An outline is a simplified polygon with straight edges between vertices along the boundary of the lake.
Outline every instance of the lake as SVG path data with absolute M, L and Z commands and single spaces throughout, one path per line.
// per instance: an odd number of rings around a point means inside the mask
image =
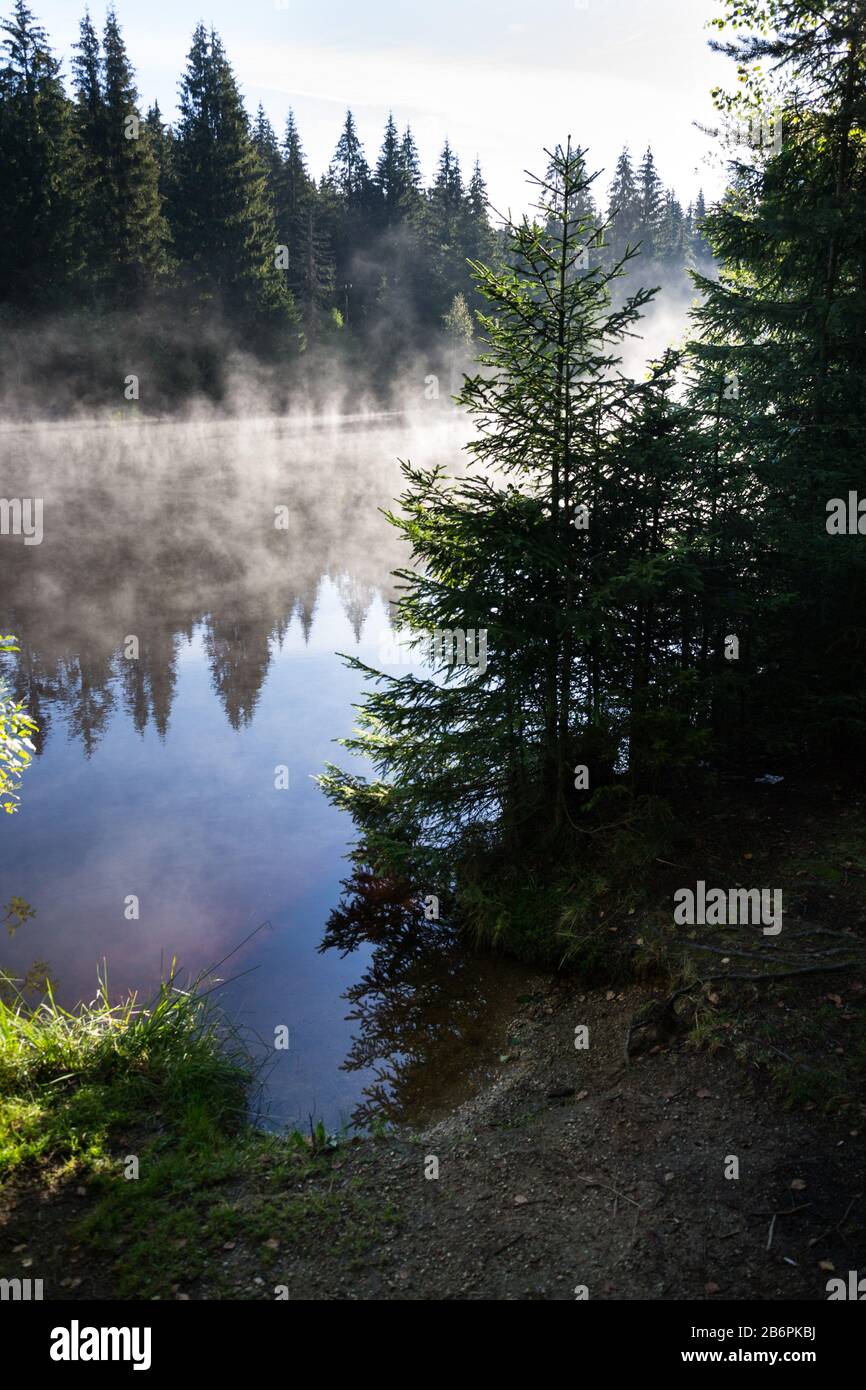
M 511 997 L 509 968 L 450 954 L 447 965 L 416 961 L 408 986 L 427 1009 L 425 1024 L 394 1004 L 408 980 L 391 993 L 372 946 L 347 955 L 317 952 L 329 914 L 339 901 L 353 825 L 328 804 L 313 780 L 328 760 L 353 763 L 333 741 L 349 733 L 363 682 L 335 654 L 342 650 L 378 667 L 387 649 L 393 568 L 409 561 L 398 533 L 381 514 L 402 488 L 397 458 L 456 466 L 469 430 L 456 411 L 435 418 L 306 422 L 213 419 L 10 427 L 0 432 L 0 494 L 43 499 L 43 538 L 30 546 L 21 535 L 0 535 L 0 631 L 17 635 L 21 652 L 2 661 L 6 678 L 40 724 L 39 755 L 23 779 L 21 810 L 0 823 L 0 906 L 21 895 L 36 913 L 12 938 L 0 937 L 0 965 L 18 975 L 44 959 L 63 1006 L 93 998 L 104 961 L 112 1000 L 136 990 L 145 1001 L 175 956 L 188 979 L 217 965 L 222 1006 L 265 1065 L 264 1094 L 269 1124 L 304 1127 L 321 1117 L 329 1128 L 419 1108 L 458 1067 L 494 996 Z M 278 1027 L 289 1029 L 289 1049 L 273 1050 Z

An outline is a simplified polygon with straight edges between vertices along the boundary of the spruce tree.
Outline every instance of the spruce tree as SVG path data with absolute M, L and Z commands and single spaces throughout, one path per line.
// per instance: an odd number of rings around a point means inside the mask
M 299 214 L 296 260 L 293 282 L 307 346 L 314 346 L 321 335 L 333 300 L 335 288 L 334 264 L 327 235 L 320 223 L 318 207 L 314 199 L 308 198 Z
M 671 190 L 665 193 L 663 210 L 659 224 L 657 235 L 657 259 L 661 267 L 668 273 L 685 270 L 689 248 L 687 243 L 686 222 L 682 207 L 676 196 Z
M 419 303 L 422 317 L 438 326 L 456 294 L 469 289 L 463 245 L 467 211 L 464 186 L 459 159 L 446 140 L 441 152 L 433 184 L 429 190 L 418 219 L 418 224 L 423 246 L 424 278 L 418 289 Z
M 319 200 L 315 184 L 308 173 L 306 159 L 293 113 L 290 109 L 287 119 L 276 196 L 277 227 L 280 241 L 290 248 L 290 264 L 287 280 L 298 308 L 308 345 L 317 338 L 321 324 L 321 312 L 330 305 L 334 287 L 334 269 L 325 211 Z
M 698 268 L 706 271 L 708 263 L 712 261 L 713 255 L 712 250 L 704 235 L 704 225 L 706 220 L 707 212 L 705 197 L 702 189 L 700 188 L 694 206 L 692 216 L 690 245 L 694 261 Z
M 355 125 L 354 118 L 351 111 L 347 111 L 344 125 L 331 162 L 330 171 L 333 182 L 346 207 L 355 211 L 368 207 L 371 193 L 371 175 Z
M 641 247 L 645 256 L 652 257 L 656 254 L 658 237 L 664 206 L 664 188 L 656 168 L 652 149 L 648 147 L 637 173 Z
M 459 233 L 464 194 L 463 178 L 458 157 L 446 139 L 439 160 L 434 182 L 429 195 L 429 223 L 432 234 L 441 246 L 453 246 Z
M 401 219 L 405 211 L 405 199 L 409 184 L 401 152 L 399 137 L 392 113 L 389 113 L 386 125 L 381 149 L 374 174 L 374 181 L 381 204 L 380 217 L 383 226 L 391 226 Z
M 422 176 L 419 153 L 411 129 L 408 124 L 400 141 L 400 160 L 406 184 L 406 191 L 405 195 L 407 206 L 411 210 L 417 207 L 420 201 L 422 185 Z
M 629 151 L 626 147 L 619 156 L 608 194 L 607 222 L 608 226 L 606 237 L 608 264 L 615 264 L 625 256 L 629 247 L 636 247 L 640 239 L 641 216 L 638 186 Z
M 293 112 L 289 110 L 283 143 L 281 167 L 276 201 L 278 225 L 281 234 L 292 244 L 300 224 L 299 220 L 308 202 L 315 197 L 315 185 L 308 172 L 306 160 Z
M 603 637 L 587 613 L 600 548 L 615 545 L 595 507 L 615 466 L 616 448 L 605 443 L 605 431 L 626 407 L 629 391 L 615 374 L 616 345 L 635 322 L 648 296 L 642 291 L 618 310 L 610 308 L 610 283 L 624 268 L 580 270 L 584 250 L 596 239 L 597 227 L 581 211 L 589 187 L 581 150 L 556 148 L 546 178 L 536 181 L 541 216 L 511 229 L 512 270 L 475 269 L 489 307 L 480 324 L 486 343 L 479 374 L 467 379 L 460 398 L 477 425 L 470 456 L 484 468 L 461 480 L 448 480 L 439 469 L 404 468 L 407 485 L 395 523 L 406 537 L 421 568 L 397 572 L 403 589 L 397 617 L 406 635 L 431 661 L 430 675 L 385 676 L 348 659 L 377 683 L 362 709 L 359 732 L 346 746 L 371 757 L 382 780 L 371 783 L 331 767 L 323 782 L 333 801 L 353 811 L 372 859 L 392 872 L 455 873 L 482 848 L 564 831 L 573 799 L 574 763 L 603 745 L 617 713 L 605 698 Z M 462 633 L 469 664 L 446 638 Z
M 105 277 L 112 302 L 124 305 L 138 302 L 157 285 L 166 268 L 167 226 L 163 217 L 159 187 L 159 168 L 147 125 L 139 116 L 134 78 L 115 13 L 109 9 L 103 34 L 104 167 L 103 227 Z
M 82 210 L 81 229 L 82 287 L 85 293 L 98 293 L 104 279 L 106 253 L 102 239 L 102 227 L 106 218 L 109 197 L 107 168 L 108 146 L 100 42 L 89 13 L 80 20 L 78 41 L 73 47 L 72 67 L 75 96 L 75 157 L 72 175 L 75 181 L 78 200 Z
M 375 189 L 351 111 L 347 111 L 345 122 L 330 165 L 324 187 L 322 203 L 326 230 L 334 254 L 336 286 L 345 320 L 363 329 L 373 299 L 378 278 L 375 267 L 365 254 L 375 229 L 374 199 Z
M 467 261 L 492 265 L 496 262 L 496 239 L 489 220 L 487 187 L 477 158 L 464 200 L 461 245 L 462 255 Z M 468 296 L 473 308 L 481 308 L 481 301 L 475 290 L 474 282 L 470 282 L 459 293 L 461 297 Z
M 488 199 L 487 186 L 477 157 L 473 167 L 473 172 L 467 190 L 466 200 L 468 216 L 475 222 L 480 223 L 487 220 Z
M 164 122 L 158 103 L 154 102 L 146 113 L 145 120 L 150 145 L 158 170 L 158 186 L 161 208 L 165 214 L 172 185 L 173 173 L 173 150 L 174 136 L 172 127 Z M 168 240 L 168 257 L 171 262 L 172 254 L 167 222 L 166 229 Z
M 598 231 L 597 237 L 592 239 L 583 253 L 581 261 L 575 267 L 573 273 L 595 267 L 604 261 L 603 251 L 599 243 L 603 238 L 603 231 L 593 197 L 592 187 L 593 180 L 585 166 L 578 171 L 581 190 L 577 195 L 572 214 L 587 226 L 595 226 Z M 557 234 L 557 214 L 552 203 L 550 213 L 552 233 Z M 555 171 L 552 166 L 548 173 L 552 181 L 555 176 Z
M 268 189 L 272 202 L 275 201 L 282 171 L 282 158 L 277 138 L 270 121 L 261 104 L 259 104 L 252 132 L 252 142 L 267 173 Z
M 168 231 L 162 212 L 159 166 L 150 128 L 139 116 L 134 79 L 115 14 L 109 10 L 104 31 L 102 50 L 88 13 L 82 19 L 73 67 L 76 96 L 75 117 L 76 148 L 75 175 L 82 211 L 83 290 L 91 302 L 106 308 L 133 305 L 155 289 L 166 272 Z
M 102 85 L 102 63 L 99 39 L 88 10 L 80 21 L 78 42 L 73 46 L 76 55 L 72 61 L 80 129 L 90 135 L 90 145 L 95 148 L 97 135 L 104 139 L 104 125 L 105 115 Z
M 727 713 L 725 730 L 779 753 L 855 750 L 866 736 L 865 666 L 856 607 L 866 576 L 863 550 L 849 536 L 828 531 L 828 503 L 862 492 L 862 462 L 866 445 L 862 406 L 866 328 L 866 162 L 862 133 L 866 126 L 866 21 L 860 4 L 845 0 L 826 8 L 805 0 L 745 1 L 727 9 L 733 37 L 719 46 L 737 61 L 740 80 L 737 95 L 717 94 L 718 107 L 744 124 L 761 117 L 781 127 L 780 147 L 759 140 L 732 160 L 730 190 L 704 221 L 713 250 L 722 263 L 718 279 L 696 277 L 705 300 L 695 315 L 700 333 L 693 346 L 697 383 L 705 402 L 726 393 L 728 418 L 715 454 L 727 474 L 746 469 L 751 526 L 750 570 L 758 595 L 751 607 L 750 660 L 739 663 L 740 703 Z
M 173 237 L 183 271 L 200 304 L 215 303 L 248 328 L 285 325 L 295 317 L 284 271 L 276 266 L 278 244 L 274 216 L 267 194 L 267 174 L 253 144 L 249 124 L 232 71 L 218 36 L 201 25 L 196 28 L 180 93 L 180 113 L 174 147 L 174 187 L 170 206 Z
M 5 61 L 0 69 L 0 240 L 0 299 L 18 307 L 45 308 L 63 303 L 77 270 L 79 213 L 75 187 L 70 175 L 73 136 L 71 106 L 63 89 L 59 63 L 50 50 L 46 33 L 23 0 L 15 0 L 12 17 L 0 24 Z

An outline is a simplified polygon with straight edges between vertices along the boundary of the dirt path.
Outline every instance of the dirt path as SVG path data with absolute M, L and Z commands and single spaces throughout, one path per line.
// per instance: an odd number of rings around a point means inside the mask
M 592 1300 L 824 1300 L 828 1277 L 866 1268 L 866 1157 L 850 1106 L 844 1119 L 781 1109 L 763 1074 L 724 1052 L 697 1051 L 683 1039 L 625 1062 L 624 1041 L 631 1018 L 648 996 L 646 988 L 582 992 L 573 982 L 535 976 L 523 982 L 530 1000 L 494 1029 L 504 1058 L 476 1093 L 423 1132 L 352 1141 L 310 1163 L 253 1159 L 241 1172 L 200 1195 L 193 1228 L 168 1196 L 157 1297 L 172 1299 L 574 1299 L 581 1285 Z M 96 1197 L 68 1168 L 13 1184 L 0 1201 L 0 1252 L 4 1276 L 44 1275 L 48 1297 L 78 1300 L 117 1296 L 117 1270 L 139 1258 L 121 1229 L 102 1250 L 82 1241 L 80 1220 Z M 589 1049 L 575 1049 L 575 1028 L 589 1028 Z M 739 1178 L 724 1176 L 733 1159 L 739 1160 Z M 182 1263 L 199 1240 L 195 1262 Z
M 546 1002 L 525 1008 L 508 1032 L 520 1041 L 496 1080 L 447 1119 L 411 1139 L 382 1138 L 351 1146 L 334 1163 L 331 1192 L 363 1199 L 394 1214 L 377 1248 L 358 1258 L 320 1244 L 303 1254 L 280 1250 L 259 1287 L 261 1297 L 274 1297 L 273 1285 L 284 1285 L 290 1298 L 425 1299 L 573 1299 L 580 1284 L 592 1299 L 825 1299 L 829 1261 L 837 1270 L 866 1269 L 863 1212 L 866 1205 L 866 1165 L 861 1137 L 817 1117 L 781 1113 L 761 1085 L 730 1057 L 674 1048 L 624 1063 L 623 1042 L 629 1020 L 646 991 L 578 993 L 539 982 Z M 249 1297 L 249 1251 L 230 1258 Z M 586 1052 L 574 1048 L 575 1025 L 588 1024 L 591 1044 Z M 739 1159 L 739 1179 L 724 1177 L 729 1155 Z M 438 1160 L 438 1178 L 425 1178 L 432 1157 Z M 207 1281 L 193 1295 L 208 1297 Z M 549 1099 L 556 1089 L 574 1094 Z
M 534 973 L 512 963 L 496 986 L 476 992 L 491 1001 L 461 1025 L 451 1003 L 440 1004 L 435 1031 L 445 1042 L 435 1050 L 420 1046 L 404 1091 L 442 1106 L 438 1122 L 312 1154 L 305 1146 L 241 1136 L 231 1157 L 193 1175 L 178 1154 L 170 1190 L 151 1189 L 146 1221 L 134 1233 L 134 1196 L 111 1225 L 98 1205 L 101 1185 L 60 1159 L 14 1177 L 0 1193 L 0 1277 L 45 1276 L 46 1297 L 77 1299 L 128 1296 L 185 1299 L 574 1299 L 580 1285 L 592 1300 L 825 1300 L 829 1277 L 866 1272 L 866 967 L 760 984 L 714 984 L 689 997 L 689 1028 L 625 1063 L 624 1045 L 631 1021 L 654 992 L 644 985 L 585 990 L 571 977 Z M 866 924 L 866 816 L 860 798 L 839 788 L 759 795 L 732 817 L 713 816 L 704 837 L 712 848 L 670 869 L 679 883 L 696 880 L 710 861 L 719 883 L 738 883 L 746 862 L 751 881 L 783 884 L 791 931 L 787 951 L 811 947 L 813 966 L 860 948 Z M 672 897 L 669 882 L 657 889 L 661 943 Z M 575 1049 L 575 1028 L 589 1028 L 589 1048 Z M 654 919 L 649 911 L 632 929 L 647 936 Z M 785 1089 L 799 1108 L 782 1107 Z

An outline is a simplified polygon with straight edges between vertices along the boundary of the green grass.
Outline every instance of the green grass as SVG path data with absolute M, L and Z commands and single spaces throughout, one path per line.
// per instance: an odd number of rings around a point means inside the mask
M 50 991 L 38 1005 L 30 1006 L 21 994 L 0 1002 L 0 1179 L 26 1159 L 76 1160 L 96 1169 L 111 1158 L 111 1140 L 121 1132 L 140 1131 L 148 1116 L 159 1116 L 161 1124 L 182 1129 L 189 1142 L 202 1145 L 242 1124 L 253 1069 L 243 1050 L 222 1031 L 217 1011 L 202 992 L 181 989 L 172 975 L 161 987 L 157 998 L 149 1008 L 138 1007 L 133 999 L 112 1007 L 102 986 L 95 1001 L 72 1012 L 60 1008 Z
M 24 1214 L 33 1184 L 53 1202 L 63 1244 L 79 1244 L 86 1260 L 97 1261 L 109 1296 L 134 1298 L 173 1297 L 173 1291 L 205 1278 L 211 1297 L 243 1284 L 240 1296 L 254 1296 L 253 1271 L 265 1275 L 295 1251 L 326 1238 L 350 1260 L 362 1256 L 396 1218 L 348 1186 L 333 1192 L 329 1176 L 336 1144 L 320 1124 L 311 1136 L 263 1134 L 249 1122 L 247 1101 L 256 1068 L 236 1037 L 227 1030 L 207 991 L 181 989 L 172 975 L 146 1009 L 132 1001 L 110 1006 L 103 987 L 93 1003 L 68 1012 L 50 994 L 34 1007 L 19 994 L 0 1002 L 0 1191 L 10 1192 Z M 69 1203 L 69 1194 L 83 1188 L 88 1202 Z M 244 1248 L 233 1254 L 226 1271 L 226 1241 Z

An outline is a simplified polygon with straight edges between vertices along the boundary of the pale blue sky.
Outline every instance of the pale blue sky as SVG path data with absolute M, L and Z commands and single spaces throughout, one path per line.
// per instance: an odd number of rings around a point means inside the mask
M 157 97 L 165 114 L 172 113 L 193 27 L 200 19 L 220 31 L 251 112 L 261 100 L 280 135 L 288 107 L 293 105 L 312 170 L 317 176 L 329 162 L 347 105 L 353 108 L 370 163 L 375 159 L 389 106 L 401 128 L 410 121 L 419 144 L 426 177 L 447 134 L 467 170 L 479 155 L 495 205 L 520 211 L 526 203 L 524 168 L 542 168 L 541 148 L 571 135 L 590 150 L 590 165 L 605 170 L 599 182 L 605 190 L 618 152 L 627 141 L 637 159 L 651 141 L 662 176 L 688 202 L 701 183 L 710 195 L 719 188 L 719 168 L 704 163 L 710 142 L 691 123 L 711 120 L 710 86 L 735 82 L 734 64 L 708 51 L 706 20 L 721 13 L 721 0 L 541 0 L 533 7 L 524 0 L 324 0 L 117 0 L 116 6 L 145 105 Z M 45 25 L 67 72 L 84 0 L 28 0 Z M 104 20 L 105 0 L 91 0 L 90 11 L 99 28 Z M 9 13 L 10 0 L 0 0 L 0 13 Z

